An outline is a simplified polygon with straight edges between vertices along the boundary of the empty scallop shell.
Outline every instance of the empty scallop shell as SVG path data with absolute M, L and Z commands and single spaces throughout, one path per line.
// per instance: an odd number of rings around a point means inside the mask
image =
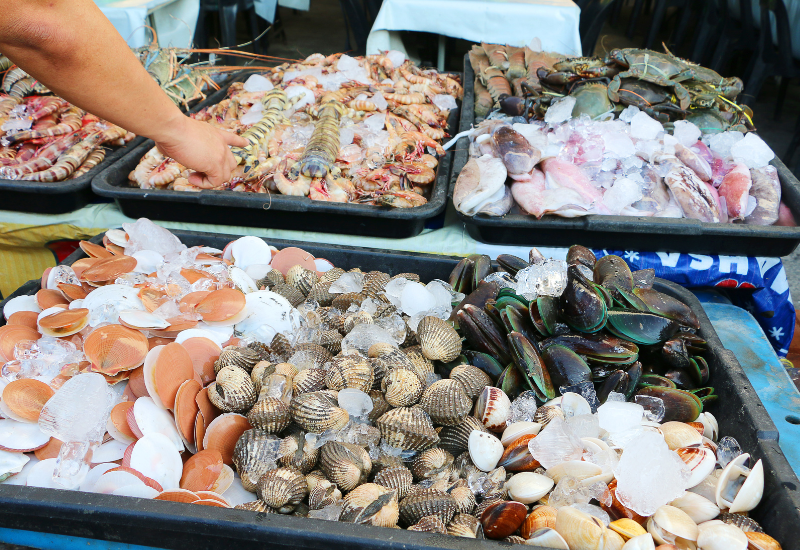
M 388 373 L 381 382 L 381 388 L 385 395 L 385 399 L 388 404 L 393 407 L 404 407 L 413 405 L 417 403 L 422 395 L 424 389 L 423 384 L 415 372 L 407 368 L 396 368 Z
M 432 478 L 437 476 L 448 469 L 453 464 L 454 458 L 450 453 L 438 447 L 434 447 L 421 452 L 414 459 L 411 464 L 410 469 L 417 480 Z
M 275 509 L 278 513 L 287 514 L 292 512 L 308 493 L 308 487 L 304 476 L 298 471 L 288 468 L 277 468 L 267 472 L 259 479 L 257 487 L 257 494 L 261 500 L 269 506 Z
M 357 355 L 341 355 L 334 358 L 331 365 L 326 374 L 325 380 L 327 388 L 337 391 L 346 388 L 351 388 L 360 390 L 366 392 L 372 388 L 373 382 L 373 372 L 372 367 L 368 359 Z
M 202 299 L 195 307 L 195 311 L 202 316 L 204 321 L 219 322 L 227 322 L 237 317 L 244 309 L 246 305 L 245 295 L 237 289 L 225 288 L 213 291 Z
M 282 466 L 289 467 L 296 469 L 305 474 L 309 472 L 316 466 L 320 452 L 318 447 L 316 449 L 312 442 L 306 440 L 305 436 L 305 432 L 295 429 L 291 434 L 282 440 L 279 450 L 279 461 Z
M 344 497 L 343 506 L 339 520 L 345 522 L 372 525 L 383 527 L 396 527 L 399 515 L 399 509 L 396 491 L 374 483 L 366 483 L 355 488 Z
M 389 411 L 376 420 L 376 424 L 380 431 L 382 436 L 389 445 L 406 450 L 422 450 L 438 443 L 439 439 L 428 414 L 420 408 L 413 408 L 399 407 Z
M 274 469 L 280 443 L 280 439 L 259 429 L 251 429 L 245 431 L 238 440 L 234 448 L 232 460 L 241 478 L 241 483 L 245 490 L 255 492 L 261 477 L 270 470 Z
M 437 516 L 440 520 L 446 524 L 452 519 L 456 512 L 456 506 L 455 501 L 452 496 L 442 491 L 435 489 L 422 489 L 414 494 L 406 497 L 400 503 L 400 521 L 406 525 L 412 525 L 417 523 L 421 519 L 426 516 Z
M 350 491 L 367 480 L 372 468 L 372 462 L 366 450 L 354 444 L 329 441 L 323 445 L 319 459 L 319 465 L 329 480 L 337 485 L 345 492 Z
M 247 372 L 239 368 L 231 366 L 226 366 L 218 372 L 216 380 L 208 387 L 208 397 L 217 408 L 226 412 L 246 412 L 255 404 L 257 396 L 253 383 Z
M 53 388 L 44 383 L 35 379 L 20 378 L 7 384 L 2 391 L 2 404 L 9 409 L 16 419 L 28 422 L 37 422 L 42 409 L 46 403 L 54 394 Z
M 216 450 L 203 450 L 190 457 L 183 466 L 183 473 L 180 482 L 180 488 L 191 491 L 199 491 L 210 490 L 214 485 L 221 473 L 224 465 L 222 455 Z
M 226 413 L 217 417 L 206 426 L 202 447 L 204 449 L 215 449 L 219 451 L 223 458 L 223 462 L 228 465 L 232 465 L 233 450 L 240 437 L 244 432 L 252 427 L 244 416 L 236 413 Z
M 432 421 L 436 424 L 451 426 L 461 423 L 468 414 L 472 406 L 472 401 L 465 393 L 462 385 L 458 381 L 450 379 L 443 379 L 435 382 L 426 388 L 420 400 L 420 405 L 430 416 Z
M 461 423 L 451 426 L 443 426 L 439 432 L 440 447 L 450 452 L 453 456 L 457 456 L 468 450 L 468 442 L 469 436 L 472 431 L 477 430 L 484 432 L 489 432 L 481 421 L 472 416 L 466 416 Z
M 475 399 L 480 394 L 484 387 L 493 385 L 492 380 L 485 372 L 478 368 L 470 365 L 460 365 L 453 368 L 450 374 L 449 378 L 460 382 L 465 392 L 470 399 Z
M 152 366 L 152 375 L 153 389 L 162 405 L 168 409 L 174 409 L 175 401 L 178 390 L 184 382 L 193 378 L 194 372 L 192 360 L 189 354 L 182 345 L 174 342 L 164 346 L 158 354 Z
M 326 388 L 325 381 L 326 371 L 323 369 L 315 368 L 301 370 L 293 379 L 293 391 L 295 395 L 321 390 Z
M 456 536 L 468 538 L 483 538 L 483 529 L 479 520 L 474 516 L 464 513 L 457 513 L 447 526 L 447 532 L 452 536 Z
M 236 366 L 250 373 L 254 367 L 261 359 L 258 352 L 250 348 L 233 346 L 227 346 L 220 352 L 219 356 L 214 365 L 214 369 L 217 373 L 223 368 L 227 366 Z
M 92 370 L 103 374 L 114 375 L 120 372 L 133 369 L 142 364 L 149 350 L 148 340 L 142 332 L 124 327 L 120 325 L 105 325 L 96 329 L 88 335 L 84 341 L 84 352 L 92 364 Z
M 194 445 L 194 424 L 199 408 L 196 401 L 197 394 L 201 391 L 202 387 L 200 383 L 193 379 L 185 381 L 179 388 L 176 394 L 173 414 L 175 418 L 175 423 L 181 437 L 190 447 Z
M 447 526 L 438 515 L 430 515 L 422 518 L 415 524 L 408 527 L 407 530 L 412 531 L 424 532 L 442 534 L 447 534 Z
M 321 433 L 328 429 L 340 430 L 349 420 L 348 412 L 338 406 L 336 400 L 323 391 L 316 391 L 295 396 L 291 403 L 291 411 L 293 420 L 305 430 L 314 433 Z
M 452 361 L 458 357 L 461 352 L 462 346 L 461 339 L 451 324 L 436 317 L 428 316 L 422 319 L 419 324 L 416 331 L 418 339 L 420 343 L 422 352 L 425 357 L 431 360 L 440 360 L 444 362 Z
M 192 337 L 183 341 L 182 344 L 191 358 L 194 372 L 199 376 L 199 381 L 204 385 L 206 385 L 215 379 L 215 373 L 214 366 L 221 352 L 220 346 L 215 342 L 208 338 L 202 337 Z
M 398 500 L 403 499 L 413 484 L 413 476 L 410 470 L 404 466 L 400 465 L 383 469 L 374 476 L 373 482 L 386 488 L 396 490 Z
M 278 433 L 285 429 L 290 423 L 292 419 L 291 410 L 289 406 L 280 399 L 273 397 L 265 396 L 258 400 L 247 414 L 248 421 L 255 427 L 268 433 Z
M 342 499 L 342 494 L 336 485 L 325 479 L 319 481 L 309 493 L 308 502 L 309 510 L 318 510 L 330 505 L 335 504 Z

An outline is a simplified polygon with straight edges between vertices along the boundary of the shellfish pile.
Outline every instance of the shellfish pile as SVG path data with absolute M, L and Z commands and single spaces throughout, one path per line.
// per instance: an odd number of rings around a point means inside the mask
M 226 99 L 193 115 L 197 119 L 244 136 L 251 143 L 247 150 L 234 150 L 241 162 L 231 179 L 219 189 L 309 197 L 313 200 L 376 204 L 395 207 L 411 207 L 426 204 L 429 186 L 434 181 L 438 155 L 445 154 L 439 142 L 446 136 L 447 118 L 463 91 L 457 76 L 419 69 L 397 51 L 388 54 L 354 58 L 340 54 L 325 57 L 317 53 L 298 63 L 285 64 L 231 85 Z M 129 178 L 132 186 L 189 191 L 202 191 L 187 180 L 190 172 L 170 158 L 164 158 L 155 148 L 144 156 Z
M 653 271 L 631 272 L 618 256 L 596 260 L 588 249 L 572 246 L 566 263 L 541 258 L 534 249 L 529 260 L 500 255 L 497 272 L 486 256 L 472 256 L 459 263 L 448 281 L 421 282 L 416 274 L 341 269 L 298 248 L 273 249 L 256 237 L 242 237 L 219 249 L 185 246 L 166 230 L 142 219 L 106 233 L 101 244 L 80 243 L 88 257 L 44 272 L 39 293 L 10 299 L 3 309 L 8 324 L 0 329 L 0 352 L 3 356 L 0 433 L 0 462 L 5 482 L 225 507 L 473 538 L 487 538 L 565 550 L 684 548 L 710 550 L 781 547 L 746 514 L 760 504 L 765 470 L 729 437 L 721 437 L 715 417 L 703 408 L 715 400 L 696 317 L 684 303 L 653 288 Z

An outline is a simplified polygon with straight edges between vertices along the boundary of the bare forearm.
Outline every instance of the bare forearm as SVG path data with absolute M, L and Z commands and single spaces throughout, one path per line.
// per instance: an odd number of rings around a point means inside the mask
M 42 82 L 59 95 L 74 104 L 132 132 L 152 138 L 158 142 L 169 139 L 183 122 L 185 118 L 144 69 L 122 38 L 92 0 L 4 0 L 4 6 L 0 16 L 0 51 L 31 75 Z

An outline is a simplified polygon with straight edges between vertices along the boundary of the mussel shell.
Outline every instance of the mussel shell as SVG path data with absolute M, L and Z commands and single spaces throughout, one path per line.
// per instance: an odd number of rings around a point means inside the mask
M 541 342 L 539 347 L 543 350 L 551 345 L 556 344 L 566 347 L 585 358 L 589 362 L 624 364 L 632 363 L 638 359 L 639 350 L 637 345 L 627 340 L 621 339 L 606 333 L 594 333 L 592 334 L 570 334 L 555 336 Z
M 617 308 L 610 308 L 607 313 L 608 317 L 607 329 L 620 338 L 627 339 L 640 345 L 651 345 L 664 342 L 674 336 L 678 328 L 678 323 L 667 318 L 653 313 L 648 313 Z
M 561 318 L 574 329 L 586 333 L 597 332 L 605 326 L 608 312 L 605 300 L 593 287 L 583 284 L 575 274 L 577 270 L 575 266 L 569 266 L 568 271 L 569 276 L 566 287 L 560 298 Z
M 542 352 L 541 358 L 550 376 L 551 381 L 554 388 L 577 385 L 592 379 L 592 371 L 583 359 L 575 352 L 563 346 L 557 345 L 552 345 Z
M 675 383 L 671 380 L 663 376 L 650 373 L 642 374 L 638 383 L 638 387 L 642 387 L 655 386 L 675 389 L 676 387 Z
M 489 376 L 492 380 L 496 380 L 504 370 L 504 366 L 499 363 L 493 356 L 482 352 L 470 350 L 464 350 L 464 354 L 471 365 L 481 370 Z
M 487 301 L 496 298 L 500 289 L 499 284 L 495 282 L 481 282 L 476 288 L 463 299 L 453 311 L 449 319 L 451 321 L 457 322 L 457 314 L 462 310 L 464 306 L 470 304 L 481 309 L 486 305 Z
M 472 283 L 472 274 L 474 266 L 474 262 L 469 256 L 459 261 L 448 277 L 448 283 L 452 286 L 455 291 L 468 294 L 476 289 Z
M 508 254 L 501 254 L 496 257 L 497 262 L 502 269 L 515 276 L 518 271 L 528 267 L 529 263 L 521 258 Z
M 634 288 L 645 289 L 653 288 L 652 287 L 655 277 L 655 270 L 651 268 L 643 269 L 632 272 L 632 276 Z
M 536 392 L 537 396 L 544 401 L 555 398 L 556 392 L 549 372 L 545 367 L 542 358 L 534 345 L 520 333 L 513 332 L 507 335 L 514 361 L 528 387 Z
M 593 252 L 589 249 L 580 245 L 572 245 L 567 252 L 566 261 L 568 265 L 581 264 L 591 269 L 593 269 L 597 260 Z
M 594 282 L 608 288 L 613 284 L 617 286 L 621 289 L 629 292 L 633 290 L 633 281 L 632 274 L 628 265 L 621 257 L 614 255 L 607 255 L 597 260 L 593 268 Z
M 495 386 L 503 390 L 509 397 L 512 401 L 514 399 L 528 387 L 528 383 L 525 377 L 520 370 L 515 364 L 511 364 L 503 371 L 496 381 Z
M 442 449 L 446 450 L 454 456 L 458 456 L 468 450 L 468 442 L 469 436 L 472 431 L 477 430 L 484 432 L 488 432 L 488 430 L 480 420 L 473 416 L 466 416 L 462 422 L 456 425 L 442 427 L 439 431 L 438 436 L 440 440 L 439 445 Z
M 674 421 L 681 422 L 690 422 L 697 418 L 702 411 L 703 405 L 701 400 L 691 393 L 682 390 L 655 386 L 649 386 L 639 390 L 636 394 L 661 398 L 664 402 L 665 410 L 665 415 L 662 422 Z
M 449 523 L 455 514 L 457 509 L 455 501 L 452 496 L 445 492 L 435 489 L 422 489 L 406 497 L 400 503 L 400 519 L 401 523 L 410 526 L 415 524 L 424 517 L 429 516 L 436 516 L 445 524 Z
M 494 357 L 503 364 L 507 364 L 510 360 L 508 345 L 505 339 L 504 331 L 498 327 L 488 314 L 474 306 L 467 304 L 457 315 L 459 326 L 462 332 L 473 349 L 486 353 Z
M 521 307 L 519 308 L 509 305 L 500 311 L 501 319 L 508 333 L 509 332 L 518 332 L 522 334 L 531 341 L 535 340 L 539 333 L 530 320 L 529 312 L 527 307 Z
M 605 403 L 608 397 L 612 391 L 618 393 L 625 394 L 631 387 L 630 378 L 626 372 L 620 369 L 618 369 L 610 374 L 597 392 L 597 398 L 601 403 Z
M 420 408 L 399 407 L 389 411 L 376 420 L 376 425 L 379 429 L 383 438 L 391 446 L 407 450 L 422 450 L 438 443 L 439 439 L 428 414 Z
M 633 291 L 635 295 L 643 301 L 651 312 L 664 316 L 696 330 L 700 328 L 700 324 L 696 315 L 687 305 L 673 297 L 657 291 L 653 289 L 638 288 Z
M 347 492 L 366 482 L 372 468 L 372 462 L 366 450 L 354 444 L 329 441 L 322 446 L 319 458 L 320 467 L 330 481 L 337 484 L 343 492 Z

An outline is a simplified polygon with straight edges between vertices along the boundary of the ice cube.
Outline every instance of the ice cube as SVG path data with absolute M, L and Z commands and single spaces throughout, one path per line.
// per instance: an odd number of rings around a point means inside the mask
M 373 402 L 369 395 L 357 389 L 349 388 L 339 390 L 337 397 L 339 406 L 347 411 L 351 417 L 360 417 L 365 416 L 371 412 L 373 408 Z
M 679 120 L 674 122 L 674 126 L 673 135 L 675 139 L 685 147 L 689 147 L 695 144 L 700 138 L 702 134 L 701 130 L 696 125 L 689 121 Z
M 580 438 L 588 437 L 597 438 L 600 434 L 598 415 L 584 414 L 582 415 L 572 416 L 565 421 L 576 436 Z
M 335 281 L 330 286 L 329 292 L 333 294 L 344 293 L 360 293 L 363 289 L 363 284 L 364 274 L 360 272 L 348 272 L 343 274 Z
M 639 113 L 640 111 L 638 107 L 632 105 L 629 106 L 620 113 L 619 119 L 629 124 L 630 124 L 635 115 Z
M 364 119 L 361 124 L 365 126 L 370 133 L 376 133 L 381 131 L 384 129 L 386 122 L 386 113 L 381 113 L 372 115 Z
M 388 331 L 393 336 L 396 343 L 400 344 L 404 342 L 407 334 L 406 324 L 402 317 L 396 314 L 385 315 L 374 320 L 374 323 Z M 448 318 L 451 308 L 448 307 Z
M 631 134 L 633 138 L 640 139 L 650 140 L 656 138 L 660 132 L 663 132 L 663 128 L 662 124 L 643 112 L 639 112 L 633 116 L 630 122 L 631 126 Z
M 614 472 L 617 482 L 616 495 L 624 506 L 643 516 L 650 516 L 659 508 L 682 495 L 689 480 L 690 472 L 683 460 L 674 451 L 670 451 L 661 434 L 651 431 L 645 431 L 627 445 Z
M 643 407 L 640 404 L 614 401 L 607 401 L 598 408 L 599 422 L 600 427 L 609 432 L 619 432 L 638 427 L 640 427 L 644 411 Z
M 665 407 L 664 402 L 661 398 L 650 396 L 640 395 L 636 395 L 634 399 L 635 402 L 643 407 L 644 411 L 644 416 L 646 420 L 659 423 L 663 420 L 665 413 Z
M 610 391 L 608 396 L 606 400 L 606 402 L 626 402 L 627 400 L 625 395 L 621 393 L 613 391 Z
M 164 320 L 173 318 L 181 315 L 181 312 L 177 304 L 172 300 L 167 299 L 159 307 L 152 312 L 152 314 Z
M 624 133 L 616 133 L 603 134 L 603 139 L 606 155 L 615 159 L 624 159 L 634 155 L 636 151 L 633 142 L 629 136 Z M 605 168 L 605 161 L 603 170 L 611 169 L 613 168 Z M 616 166 L 615 161 L 613 166 Z
M 356 325 L 344 338 L 341 344 L 343 352 L 347 352 L 352 350 L 356 350 L 363 355 L 366 356 L 370 347 L 376 343 L 386 343 L 391 345 L 397 347 L 396 341 L 393 335 L 384 328 L 377 325 L 364 323 Z
M 432 102 L 441 110 L 445 111 L 449 111 L 457 107 L 456 99 L 452 95 L 446 94 L 438 94 L 433 97 Z
M 434 297 L 435 301 L 435 306 L 448 306 L 452 307 L 452 288 L 447 282 L 436 279 L 428 283 L 425 287 Z
M 423 284 L 413 281 L 409 281 L 403 288 L 400 298 L 400 302 L 403 313 L 407 315 L 412 316 L 420 312 L 427 311 L 436 307 L 436 298 Z
M 384 293 L 389 300 L 396 308 L 401 309 L 401 303 L 400 298 L 406 284 L 410 282 L 409 280 L 401 277 L 399 277 L 389 281 L 384 288 Z
M 616 179 L 613 185 L 607 190 L 603 196 L 603 203 L 609 210 L 613 214 L 618 214 L 624 209 L 634 203 L 642 199 L 643 195 L 641 186 L 632 180 L 624 177 Z
M 729 436 L 725 436 L 718 441 L 717 448 L 717 457 L 720 467 L 724 468 L 735 458 L 742 454 L 742 450 L 737 440 Z
M 565 461 L 580 460 L 583 453 L 583 446 L 581 440 L 572 430 L 561 417 L 556 417 L 548 423 L 538 436 L 529 442 L 529 450 L 536 460 L 540 462 L 543 467 L 550 468 Z
M 125 251 L 128 256 L 140 250 L 152 250 L 157 252 L 166 258 L 173 256 L 178 256 L 187 247 L 181 243 L 179 239 L 168 230 L 155 224 L 147 218 L 141 218 L 133 223 L 123 223 L 123 228 L 128 236 L 128 240 L 125 246 Z
M 774 152 L 771 149 L 759 136 L 754 133 L 749 133 L 731 147 L 730 153 L 734 160 L 743 162 L 751 169 L 756 169 L 766 167 L 775 156 Z
M 733 146 L 738 142 L 744 139 L 744 135 L 740 132 L 736 131 L 727 131 L 711 135 L 708 139 L 708 146 L 714 154 L 723 159 L 727 159 L 731 158 L 731 151 Z
M 402 52 L 397 50 L 390 50 L 384 55 L 392 64 L 394 68 L 398 67 L 404 63 L 406 59 L 406 55 Z
M 353 143 L 353 141 L 355 134 L 351 127 L 340 127 L 340 147 L 344 147 Z
M 343 508 L 343 501 L 340 501 L 334 504 L 330 504 L 318 510 L 309 510 L 307 517 L 315 519 L 318 519 L 330 521 L 338 521 Z
M 270 80 L 259 74 L 253 74 L 245 81 L 243 88 L 246 92 L 264 92 L 272 90 L 274 86 Z
M 263 104 L 261 102 L 257 102 L 240 118 L 240 122 L 245 125 L 250 125 L 258 123 L 262 117 Z
M 532 422 L 537 409 L 537 401 L 534 391 L 528 390 L 521 393 L 511 404 L 510 412 L 505 424 L 510 425 L 517 422 L 521 422 L 525 421 Z
M 343 54 L 339 59 L 336 66 L 337 70 L 342 71 L 357 70 L 360 66 L 358 60 L 345 54 Z
M 547 259 L 542 263 L 529 266 L 519 271 L 516 276 L 517 282 L 517 292 L 529 300 L 535 299 L 540 296 L 548 296 L 559 297 L 566 287 L 567 277 L 567 266 L 564 260 Z
M 569 476 L 564 476 L 556 485 L 548 497 L 548 505 L 555 508 L 559 508 L 572 505 L 577 503 L 582 504 L 587 504 L 592 498 L 587 487 L 586 487 L 576 478 Z
M 545 115 L 545 122 L 552 125 L 562 123 L 572 118 L 572 111 L 576 103 L 576 99 L 572 96 L 568 96 L 550 105 Z
M 516 291 L 517 284 L 511 275 L 506 272 L 497 272 L 491 273 L 485 277 L 484 277 L 483 281 L 488 283 L 490 282 L 494 282 L 498 284 L 499 288 L 510 288 Z
M 28 117 L 24 118 L 11 118 L 4 122 L 0 128 L 8 135 L 12 135 L 24 131 L 31 130 L 33 120 Z

